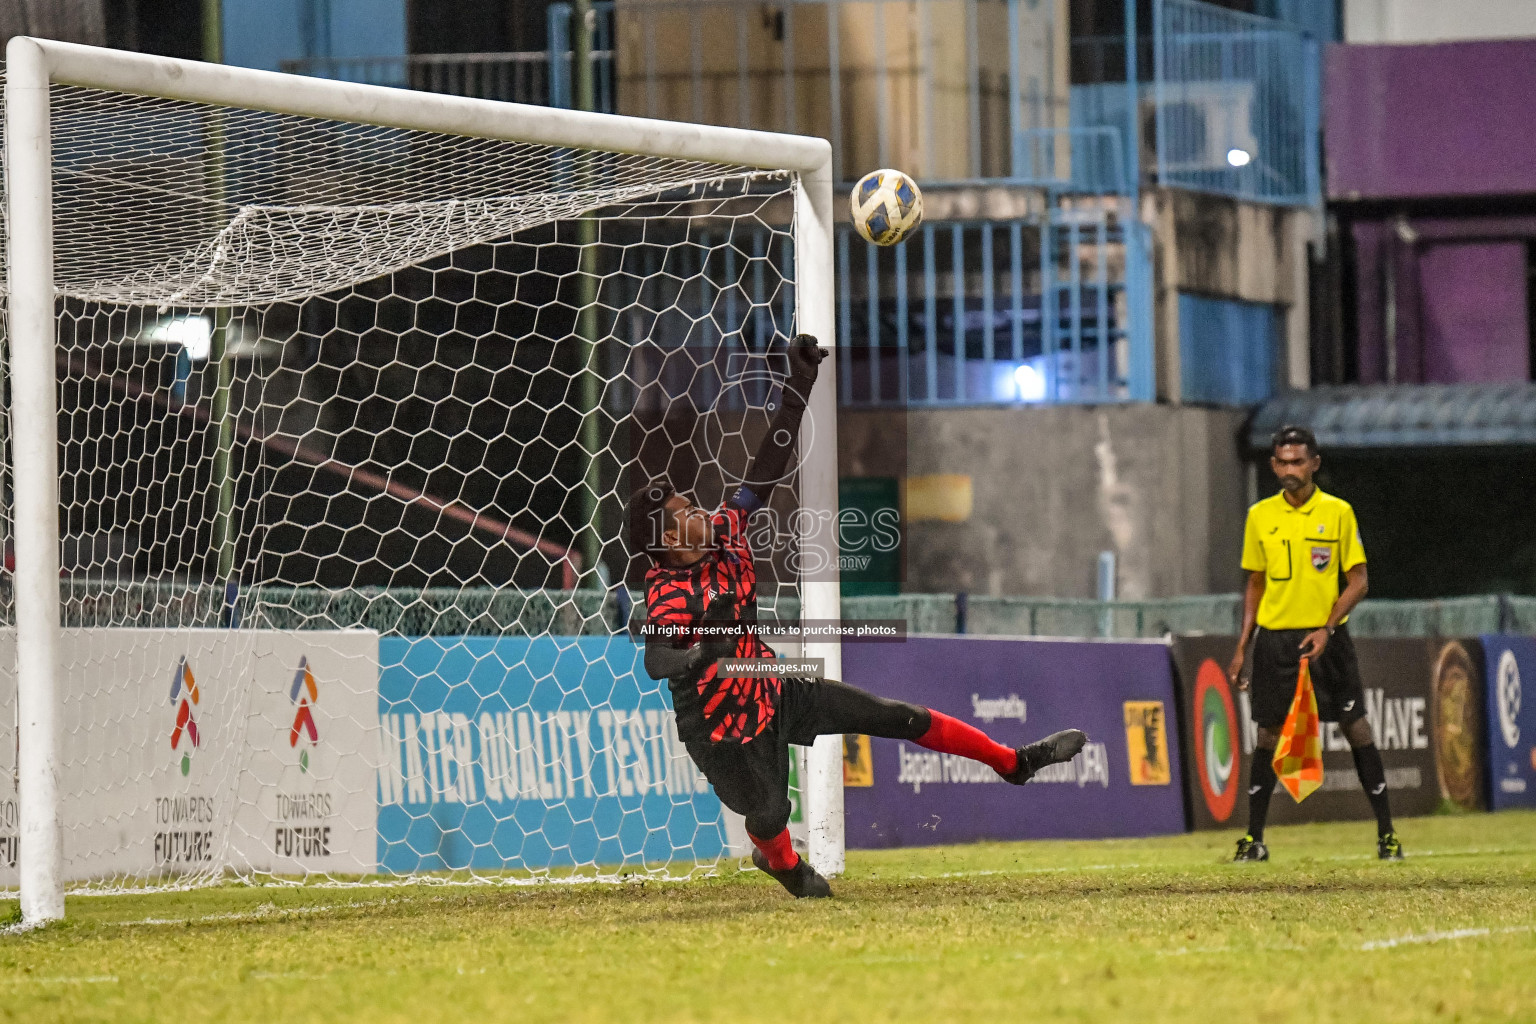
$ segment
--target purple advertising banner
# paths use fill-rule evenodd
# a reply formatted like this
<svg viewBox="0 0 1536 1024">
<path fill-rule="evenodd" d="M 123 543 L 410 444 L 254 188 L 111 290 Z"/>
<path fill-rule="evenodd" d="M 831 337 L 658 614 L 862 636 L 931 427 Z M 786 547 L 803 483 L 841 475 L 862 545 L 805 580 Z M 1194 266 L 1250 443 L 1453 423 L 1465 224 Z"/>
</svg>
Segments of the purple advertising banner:
<svg viewBox="0 0 1536 1024">
<path fill-rule="evenodd" d="M 1525 636 L 1485 635 L 1482 639 L 1485 657 L 1486 679 L 1488 770 L 1491 808 L 1536 807 L 1536 689 L 1529 695 L 1524 694 L 1524 681 L 1531 681 L 1536 688 L 1536 640 Z"/>
<path fill-rule="evenodd" d="M 1048 769 L 1022 788 L 1005 784 L 991 769 L 960 757 L 938 754 L 906 741 L 849 737 L 845 741 L 846 844 L 851 848 L 876 848 L 1006 839 L 1128 837 L 1183 832 L 1185 825 L 1176 711 L 1168 650 L 1163 643 L 918 636 L 897 644 L 846 644 L 842 660 L 847 681 L 878 694 L 933 708 L 976 726 L 1006 745 L 1017 746 L 1064 728 L 1077 727 L 1088 733 L 1090 745 L 1071 762 Z"/>
</svg>

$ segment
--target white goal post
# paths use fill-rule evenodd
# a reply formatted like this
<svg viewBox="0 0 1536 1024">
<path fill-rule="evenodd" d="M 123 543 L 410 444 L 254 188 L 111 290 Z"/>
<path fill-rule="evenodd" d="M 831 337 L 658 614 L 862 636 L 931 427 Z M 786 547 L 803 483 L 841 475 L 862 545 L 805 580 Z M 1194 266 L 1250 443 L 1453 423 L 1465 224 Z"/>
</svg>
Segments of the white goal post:
<svg viewBox="0 0 1536 1024">
<path fill-rule="evenodd" d="M 14 588 L 18 735 L 19 880 L 23 920 L 30 925 L 63 917 L 66 882 L 61 750 L 69 637 L 61 618 L 61 505 L 58 424 L 60 293 L 55 280 L 56 211 L 53 115 L 60 87 L 274 114 L 452 137 L 788 172 L 793 176 L 794 328 L 834 344 L 833 188 L 830 145 L 820 139 L 513 104 L 330 81 L 19 37 L 7 44 L 5 76 L 5 183 L 8 217 L 5 279 L 13 487 Z M 810 860 L 825 875 L 843 868 L 842 753 L 839 737 L 823 737 L 808 756 L 805 792 Z M 837 513 L 835 360 L 827 360 L 812 400 L 809 421 L 816 424 L 815 443 L 802 455 L 799 504 L 814 513 Z M 801 615 L 810 620 L 839 618 L 839 588 L 834 568 L 801 582 Z M 805 655 L 824 659 L 828 675 L 841 676 L 840 650 L 836 642 L 807 644 Z M 201 305 L 214 310 L 222 303 L 216 296 Z"/>
</svg>

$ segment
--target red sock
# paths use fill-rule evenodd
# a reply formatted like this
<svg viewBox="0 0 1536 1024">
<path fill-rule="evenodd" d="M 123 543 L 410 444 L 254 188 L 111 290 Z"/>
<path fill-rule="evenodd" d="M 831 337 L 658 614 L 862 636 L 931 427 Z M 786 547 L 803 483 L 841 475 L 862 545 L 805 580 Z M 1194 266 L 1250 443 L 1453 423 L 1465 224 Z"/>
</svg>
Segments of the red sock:
<svg viewBox="0 0 1536 1024">
<path fill-rule="evenodd" d="M 1016 750 L 997 743 L 977 728 L 930 708 L 931 724 L 928 730 L 915 740 L 920 746 L 943 753 L 959 754 L 986 764 L 1001 774 L 1012 774 L 1018 766 Z"/>
<path fill-rule="evenodd" d="M 748 833 L 752 843 L 764 854 L 770 868 L 775 871 L 784 871 L 795 867 L 799 861 L 799 856 L 792 847 L 789 833 L 786 827 L 776 836 L 771 839 L 761 839 Z"/>
</svg>

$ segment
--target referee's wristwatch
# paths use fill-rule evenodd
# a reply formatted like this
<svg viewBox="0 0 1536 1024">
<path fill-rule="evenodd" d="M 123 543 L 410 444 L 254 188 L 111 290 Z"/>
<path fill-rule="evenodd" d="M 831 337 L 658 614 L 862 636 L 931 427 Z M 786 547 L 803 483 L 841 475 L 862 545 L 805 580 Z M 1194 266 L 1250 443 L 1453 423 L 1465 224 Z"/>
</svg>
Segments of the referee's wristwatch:
<svg viewBox="0 0 1536 1024">
<path fill-rule="evenodd" d="M 1333 637 L 1336 631 L 1337 627 L 1330 625 L 1325 625 L 1324 629 L 1325 629 L 1330 639 Z"/>
</svg>

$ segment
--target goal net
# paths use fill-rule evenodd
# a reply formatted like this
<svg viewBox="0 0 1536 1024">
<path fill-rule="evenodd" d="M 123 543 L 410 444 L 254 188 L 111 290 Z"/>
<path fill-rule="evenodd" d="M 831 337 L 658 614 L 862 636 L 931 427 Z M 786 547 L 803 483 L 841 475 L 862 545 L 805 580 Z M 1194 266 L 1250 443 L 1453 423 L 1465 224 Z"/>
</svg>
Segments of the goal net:
<svg viewBox="0 0 1536 1024">
<path fill-rule="evenodd" d="M 721 500 L 766 425 L 784 340 L 800 329 L 830 337 L 830 284 L 796 285 L 829 261 L 828 190 L 813 140 L 561 112 L 323 82 L 21 40 L 8 51 L 6 323 L 9 360 L 3 528 L 7 566 L 0 658 L 0 749 L 16 770 L 0 772 L 0 887 L 20 891 L 29 918 L 61 914 L 63 887 L 92 891 L 219 880 L 502 880 L 685 876 L 740 853 L 744 837 L 679 744 L 664 686 L 646 677 L 631 629 L 646 562 L 626 534 L 625 498 L 658 471 L 703 503 Z M 760 557 L 762 610 L 792 618 L 821 602 L 780 536 Z M 822 423 L 769 521 L 805 504 L 825 504 L 831 423 Z"/>
</svg>

